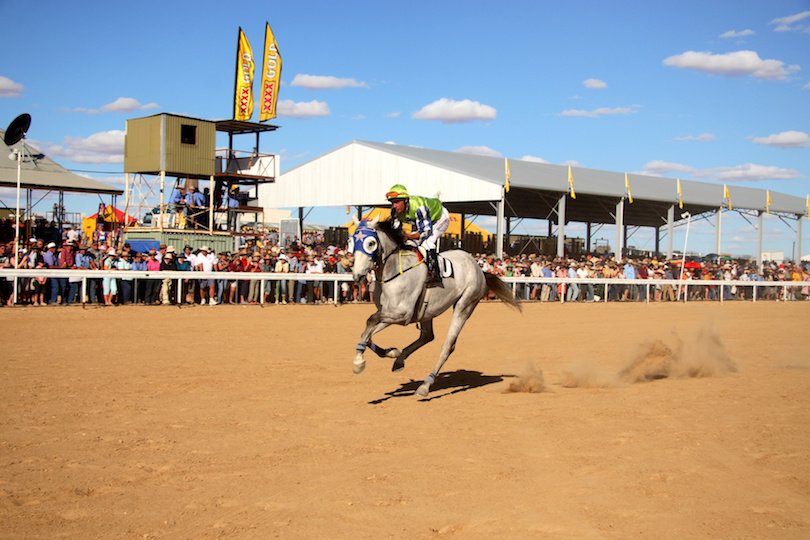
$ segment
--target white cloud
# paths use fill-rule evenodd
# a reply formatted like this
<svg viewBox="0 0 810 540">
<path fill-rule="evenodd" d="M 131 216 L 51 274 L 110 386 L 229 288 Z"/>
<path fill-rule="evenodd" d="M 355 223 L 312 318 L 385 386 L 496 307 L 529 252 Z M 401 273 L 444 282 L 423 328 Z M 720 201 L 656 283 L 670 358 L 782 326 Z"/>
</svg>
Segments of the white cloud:
<svg viewBox="0 0 810 540">
<path fill-rule="evenodd" d="M 24 86 L 4 76 L 0 76 L 0 97 L 15 97 L 21 95 L 24 88 Z"/>
<path fill-rule="evenodd" d="M 810 146 L 810 135 L 800 131 L 791 130 L 770 135 L 766 137 L 752 137 L 752 142 L 763 145 L 784 148 L 802 148 Z"/>
<path fill-rule="evenodd" d="M 540 157 L 538 157 L 530 155 L 525 155 L 520 158 L 520 160 L 525 161 L 540 163 L 549 163 L 548 161 Z"/>
<path fill-rule="evenodd" d="M 637 112 L 638 108 L 636 105 L 628 107 L 615 107 L 611 108 L 607 107 L 603 107 L 591 110 L 573 109 L 568 109 L 559 113 L 560 116 L 571 117 L 582 117 L 595 118 L 608 115 L 622 115 L 633 114 Z"/>
<path fill-rule="evenodd" d="M 754 31 L 750 29 L 746 29 L 741 31 L 734 30 L 730 30 L 722 33 L 719 37 L 723 39 L 740 38 L 755 35 Z"/>
<path fill-rule="evenodd" d="M 326 89 L 340 89 L 350 87 L 368 87 L 367 83 L 351 78 L 340 78 L 333 76 L 328 76 L 301 74 L 296 74 L 290 85 L 294 87 L 300 87 L 319 90 Z"/>
<path fill-rule="evenodd" d="M 493 157 L 503 157 L 501 153 L 497 151 L 486 146 L 466 146 L 457 149 L 456 152 L 468 154 L 479 155 Z"/>
<path fill-rule="evenodd" d="M 145 104 L 141 104 L 137 99 L 128 97 L 118 97 L 116 100 L 101 107 L 101 112 L 130 112 L 140 110 L 154 109 L 160 106 L 154 102 Z"/>
<path fill-rule="evenodd" d="M 112 130 L 93 134 L 86 138 L 66 137 L 62 144 L 45 144 L 40 146 L 45 154 L 52 158 L 62 158 L 77 163 L 123 163 L 125 131 L 117 130 Z"/>
<path fill-rule="evenodd" d="M 331 113 L 327 103 L 315 100 L 308 102 L 295 102 L 292 100 L 281 100 L 278 104 L 278 115 L 299 118 L 304 118 L 329 116 Z"/>
<path fill-rule="evenodd" d="M 715 140 L 715 135 L 711 133 L 702 133 L 698 135 L 688 135 L 676 137 L 675 136 L 674 140 L 679 141 L 697 141 L 704 142 L 711 141 Z"/>
<path fill-rule="evenodd" d="M 643 174 L 656 175 L 660 176 L 670 173 L 684 174 L 699 179 L 710 179 L 730 181 L 749 181 L 794 179 L 800 177 L 800 173 L 794 169 L 789 169 L 773 166 L 769 166 L 750 163 L 734 166 L 699 169 L 683 164 L 654 160 L 645 164 Z"/>
<path fill-rule="evenodd" d="M 662 64 L 682 69 L 691 69 L 708 73 L 730 76 L 744 76 L 748 75 L 762 79 L 785 79 L 789 74 L 801 69 L 798 65 L 785 66 L 784 62 L 772 59 L 764 60 L 754 51 L 743 50 L 722 54 L 715 54 L 708 52 L 689 51 L 666 58 Z"/>
<path fill-rule="evenodd" d="M 393 111 L 386 114 L 386 117 L 389 118 L 398 118 L 401 116 L 401 112 L 397 111 Z"/>
<path fill-rule="evenodd" d="M 675 172 L 678 173 L 683 173 L 692 174 L 695 168 L 686 165 L 658 160 L 653 160 L 644 165 L 643 174 L 656 175 L 662 175 Z"/>
<path fill-rule="evenodd" d="M 805 90 L 810 90 L 810 82 L 809 82 L 804 85 L 803 85 L 802 89 Z"/>
<path fill-rule="evenodd" d="M 721 167 L 703 170 L 699 171 L 701 178 L 714 178 L 719 180 L 738 181 L 782 180 L 798 178 L 800 175 L 798 171 L 774 166 L 768 166 L 749 163 L 730 167 Z"/>
<path fill-rule="evenodd" d="M 583 81 L 583 86 L 590 89 L 602 89 L 607 88 L 608 84 L 599 79 L 590 78 Z"/>
<path fill-rule="evenodd" d="M 110 112 L 130 112 L 144 110 L 155 109 L 160 106 L 156 103 L 152 102 L 145 104 L 141 104 L 137 99 L 129 97 L 119 97 L 114 101 L 104 105 L 100 108 L 92 108 L 76 107 L 67 110 L 73 112 L 77 112 L 87 114 L 96 114 Z"/>
<path fill-rule="evenodd" d="M 775 25 L 774 31 L 779 32 L 788 32 L 792 31 L 803 32 L 810 32 L 810 27 L 801 24 L 797 25 L 797 23 L 809 17 L 810 17 L 810 11 L 805 11 L 791 15 L 774 19 L 770 23 L 771 25 Z"/>
<path fill-rule="evenodd" d="M 458 101 L 445 98 L 441 98 L 423 107 L 420 110 L 413 114 L 413 118 L 423 120 L 433 120 L 445 123 L 459 123 L 480 120 L 494 120 L 497 114 L 496 109 L 488 105 L 482 104 L 479 102 L 466 99 Z"/>
</svg>

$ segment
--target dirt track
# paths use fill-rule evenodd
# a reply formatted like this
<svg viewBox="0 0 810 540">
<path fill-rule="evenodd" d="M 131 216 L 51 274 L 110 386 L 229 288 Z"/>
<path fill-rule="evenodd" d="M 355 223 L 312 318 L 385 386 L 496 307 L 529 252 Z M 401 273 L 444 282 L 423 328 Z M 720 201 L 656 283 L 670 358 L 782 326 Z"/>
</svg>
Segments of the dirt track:
<svg viewBox="0 0 810 540">
<path fill-rule="evenodd" d="M 405 371 L 392 375 L 389 363 L 367 352 L 367 371 L 358 377 L 350 371 L 354 346 L 371 306 L 230 306 L 178 308 L 0 308 L 2 385 L 0 396 L 0 537 L 7 538 L 532 538 L 810 538 L 810 302 L 715 305 L 527 305 L 522 316 L 499 304 L 482 304 L 463 331 L 456 351 L 425 402 L 411 395 L 435 361 L 449 318 L 437 321 L 437 340 L 410 358 Z M 413 327 L 386 329 L 377 341 L 386 346 L 402 345 L 417 337 Z M 653 382 L 633 383 L 616 375 L 633 364 L 649 370 Z M 507 392 L 511 386 L 539 385 L 540 374 L 546 383 L 542 393 Z M 704 368 L 702 377 L 688 377 L 696 370 L 677 368 L 684 362 Z"/>
</svg>

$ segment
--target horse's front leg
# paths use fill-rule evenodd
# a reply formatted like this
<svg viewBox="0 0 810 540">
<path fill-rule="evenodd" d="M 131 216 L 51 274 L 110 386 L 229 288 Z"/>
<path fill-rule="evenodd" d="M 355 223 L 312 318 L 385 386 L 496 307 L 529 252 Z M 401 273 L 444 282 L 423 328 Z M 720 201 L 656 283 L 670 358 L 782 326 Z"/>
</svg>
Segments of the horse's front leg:
<svg viewBox="0 0 810 540">
<path fill-rule="evenodd" d="M 381 322 L 381 314 L 379 310 L 368 318 L 366 327 L 356 347 L 356 353 L 353 365 L 353 370 L 355 374 L 361 374 L 365 367 L 365 360 L 363 354 L 373 335 L 387 327 L 390 323 Z M 372 350 L 379 349 L 377 346 L 372 344 Z"/>
</svg>

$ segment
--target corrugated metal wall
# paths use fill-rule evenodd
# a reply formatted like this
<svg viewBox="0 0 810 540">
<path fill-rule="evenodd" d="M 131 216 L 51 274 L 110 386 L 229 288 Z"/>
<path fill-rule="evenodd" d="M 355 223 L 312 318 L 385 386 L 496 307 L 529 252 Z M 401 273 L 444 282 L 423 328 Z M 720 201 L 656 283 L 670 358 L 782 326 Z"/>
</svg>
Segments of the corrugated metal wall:
<svg viewBox="0 0 810 540">
<path fill-rule="evenodd" d="M 216 126 L 214 122 L 172 115 L 162 114 L 149 117 L 128 120 L 125 148 L 124 171 L 131 173 L 157 174 L 164 169 L 168 175 L 183 176 L 199 176 L 208 177 L 213 175 L 215 170 L 215 152 Z M 195 131 L 194 144 L 188 144 L 181 141 L 182 125 L 193 126 Z M 161 131 L 165 124 L 165 134 Z"/>
</svg>

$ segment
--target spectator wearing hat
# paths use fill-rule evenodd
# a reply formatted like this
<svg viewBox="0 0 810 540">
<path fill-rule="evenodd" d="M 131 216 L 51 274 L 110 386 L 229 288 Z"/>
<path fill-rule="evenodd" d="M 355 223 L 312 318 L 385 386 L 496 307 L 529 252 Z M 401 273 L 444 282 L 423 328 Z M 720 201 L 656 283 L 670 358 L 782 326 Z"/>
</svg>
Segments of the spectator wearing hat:
<svg viewBox="0 0 810 540">
<path fill-rule="evenodd" d="M 177 296 L 176 292 L 176 280 L 174 279 L 166 278 L 162 280 L 161 299 L 163 305 L 175 304 Z M 160 264 L 160 271 L 177 271 L 176 261 L 174 257 L 174 253 L 165 253 Z"/>
<path fill-rule="evenodd" d="M 228 302 L 232 304 L 239 302 L 239 293 L 240 281 L 234 280 L 229 280 L 228 289 Z M 246 257 L 246 253 L 241 253 L 231 258 L 229 262 L 228 271 L 232 273 L 241 273 L 244 268 L 241 258 Z"/>
<path fill-rule="evenodd" d="M 261 260 L 261 273 L 272 273 L 274 269 L 274 261 L 271 253 L 263 250 L 263 254 Z M 264 281 L 260 293 L 261 296 L 264 300 L 269 302 L 273 300 L 274 281 Z"/>
<path fill-rule="evenodd" d="M 193 270 L 190 262 L 186 260 L 185 256 L 182 252 L 176 256 L 176 270 L 180 271 L 189 272 Z M 181 304 L 188 302 L 187 296 L 190 285 L 194 280 L 189 279 L 180 279 L 181 288 L 178 302 Z"/>
<path fill-rule="evenodd" d="M 133 289 L 133 303 L 142 303 L 144 298 L 145 287 L 147 280 L 141 279 L 135 279 Z M 147 264 L 143 253 L 136 253 L 133 258 L 131 271 L 147 271 Z"/>
<path fill-rule="evenodd" d="M 133 257 L 130 251 L 126 251 L 119 258 L 117 262 L 117 269 L 124 272 L 119 280 L 119 284 L 118 305 L 124 305 L 132 301 L 132 291 L 133 277 L 127 277 L 127 273 L 131 272 L 133 265 Z"/>
<path fill-rule="evenodd" d="M 248 284 L 247 301 L 250 304 L 258 304 L 260 299 L 260 287 L 261 283 L 260 280 L 249 280 Z M 246 271 L 252 273 L 261 273 L 261 254 L 255 253 L 250 259 Z"/>
<path fill-rule="evenodd" d="M 185 229 L 186 225 L 185 210 L 185 191 L 184 187 L 178 185 L 173 190 L 169 199 L 169 205 L 172 209 L 174 213 L 174 227 L 180 229 Z"/>
<path fill-rule="evenodd" d="M 336 297 L 335 290 L 336 282 L 332 281 L 322 281 L 323 291 L 323 297 L 325 302 L 331 301 Z M 337 258 L 333 255 L 327 258 L 324 264 L 324 273 L 329 274 L 337 274 Z"/>
<path fill-rule="evenodd" d="M 88 252 L 87 246 L 83 245 L 79 247 L 79 248 L 75 258 L 75 267 L 80 270 L 88 270 L 92 269 L 93 257 Z M 92 301 L 92 299 L 96 297 L 96 291 L 97 281 L 88 277 L 85 281 L 87 290 L 81 292 L 86 296 L 88 301 Z"/>
<path fill-rule="evenodd" d="M 146 282 L 144 302 L 147 305 L 152 305 L 159 302 L 159 294 L 161 282 L 158 278 L 148 278 Z M 149 250 L 146 263 L 147 269 L 150 273 L 160 271 L 160 263 L 157 259 L 157 251 L 153 248 Z"/>
<path fill-rule="evenodd" d="M 118 292 L 117 279 L 110 277 L 104 277 L 102 280 L 102 292 L 104 300 L 104 305 L 109 306 L 114 305 L 112 299 Z M 106 252 L 102 264 L 102 270 L 117 270 L 118 260 L 118 256 L 115 249 L 110 248 Z"/>
<path fill-rule="evenodd" d="M 58 268 L 59 260 L 59 254 L 57 251 L 57 247 L 55 242 L 49 242 L 46 246 L 45 250 L 42 254 L 45 268 Z M 48 288 L 46 289 L 47 303 L 52 305 L 57 303 L 59 294 L 59 286 L 54 278 L 50 280 L 48 280 Z"/>
<path fill-rule="evenodd" d="M 224 273 L 228 272 L 229 263 L 228 254 L 221 251 L 218 255 L 214 265 L 214 271 L 218 273 Z M 216 280 L 216 304 L 222 304 L 225 300 L 224 296 L 229 284 L 227 279 L 220 278 Z"/>
<path fill-rule="evenodd" d="M 206 245 L 201 247 L 194 261 L 194 269 L 201 272 L 210 273 L 214 271 L 214 265 L 216 261 L 215 255 L 211 253 L 209 247 Z M 201 306 L 207 304 L 211 305 L 215 305 L 217 301 L 215 291 L 216 285 L 214 280 L 209 278 L 199 279 L 200 301 Z"/>
<path fill-rule="evenodd" d="M 276 304 L 282 303 L 283 304 L 287 304 L 287 280 L 283 277 L 275 282 L 274 295 Z M 285 254 L 281 253 L 277 259 L 273 271 L 278 274 L 290 273 L 290 265 Z"/>
</svg>

